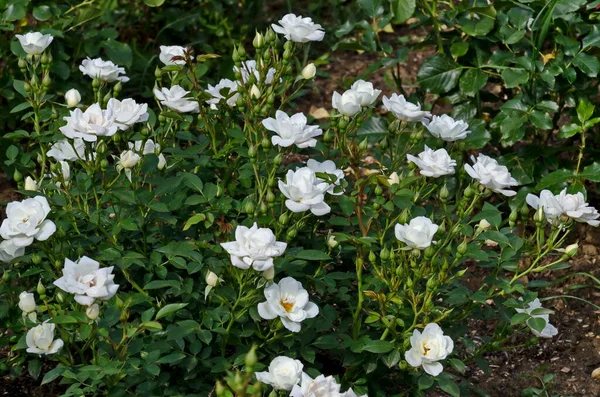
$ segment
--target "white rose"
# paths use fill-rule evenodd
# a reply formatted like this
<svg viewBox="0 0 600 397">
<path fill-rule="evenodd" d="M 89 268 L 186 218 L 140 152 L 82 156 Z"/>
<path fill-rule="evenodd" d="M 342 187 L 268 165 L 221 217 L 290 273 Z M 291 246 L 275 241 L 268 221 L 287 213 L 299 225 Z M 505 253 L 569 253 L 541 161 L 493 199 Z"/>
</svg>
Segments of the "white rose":
<svg viewBox="0 0 600 397">
<path fill-rule="evenodd" d="M 526 308 L 522 309 L 516 308 L 515 310 L 519 313 L 526 313 L 532 316 L 527 320 L 527 324 L 530 328 L 533 334 L 539 337 L 550 338 L 558 334 L 558 330 L 551 324 L 549 322 L 549 313 L 539 314 L 532 314 L 537 309 L 543 309 L 540 300 L 537 298 L 530 302 Z M 540 318 L 545 320 L 545 326 L 541 332 L 534 329 L 530 324 L 530 320 L 535 318 Z"/>
<path fill-rule="evenodd" d="M 276 110 L 276 118 L 271 117 L 262 121 L 263 126 L 268 130 L 278 134 L 271 138 L 272 144 L 281 147 L 288 147 L 295 144 L 298 148 L 316 147 L 317 141 L 314 137 L 321 135 L 323 131 L 317 126 L 307 125 L 307 117 L 302 113 L 297 113 L 290 117 L 284 111 Z"/>
<path fill-rule="evenodd" d="M 208 89 L 204 91 L 208 93 L 214 97 L 206 101 L 207 104 L 211 105 L 211 108 L 216 109 L 216 105 L 223 99 L 226 99 L 226 104 L 231 107 L 235 107 L 239 96 L 237 92 L 238 87 L 238 83 L 234 81 L 227 79 L 221 79 L 217 85 L 213 87 L 209 83 Z M 221 94 L 222 91 L 225 95 Z"/>
<path fill-rule="evenodd" d="M 25 247 L 18 246 L 11 240 L 5 240 L 0 243 L 0 262 L 9 262 L 16 258 L 24 255 L 25 251 Z"/>
<path fill-rule="evenodd" d="M 205 281 L 209 286 L 214 287 L 216 286 L 220 279 L 219 278 L 214 272 L 210 271 L 206 274 L 205 279 Z"/>
<path fill-rule="evenodd" d="M 307 167 L 316 173 L 320 173 L 327 174 L 335 182 L 331 183 L 327 180 L 323 179 L 318 176 L 315 181 L 315 185 L 319 185 L 324 182 L 328 183 L 329 187 L 327 193 L 334 195 L 339 195 L 343 194 L 343 190 L 337 187 L 341 186 L 341 182 L 344 178 L 344 171 L 338 169 L 336 165 L 333 161 L 329 160 L 322 162 L 312 159 L 307 160 Z"/>
<path fill-rule="evenodd" d="M 341 395 L 344 397 L 368 397 L 368 395 L 364 394 L 366 395 L 359 396 L 354 392 L 352 388 L 351 388 L 346 391 L 346 392 Z"/>
<path fill-rule="evenodd" d="M 430 116 L 430 112 L 421 110 L 420 104 L 414 104 L 407 101 L 403 95 L 392 94 L 390 98 L 383 96 L 383 103 L 385 109 L 393 113 L 395 117 L 401 120 L 412 122 L 421 121 L 422 119 Z"/>
<path fill-rule="evenodd" d="M 363 80 L 358 80 L 352 84 L 351 89 L 359 95 L 360 99 L 361 106 L 369 106 L 375 102 L 382 91 L 374 88 L 372 82 L 367 82 Z"/>
<path fill-rule="evenodd" d="M 429 323 L 425 328 L 422 334 L 415 329 L 410 339 L 411 349 L 405 353 L 405 359 L 411 366 L 416 367 L 422 366 L 425 372 L 433 376 L 438 376 L 443 370 L 443 366 L 438 361 L 445 359 L 453 351 L 454 343 L 450 337 L 444 335 L 442 330 L 436 323 Z"/>
<path fill-rule="evenodd" d="M 100 58 L 90 59 L 89 57 L 81 62 L 83 63 L 78 67 L 83 74 L 93 78 L 91 79 L 97 78 L 101 81 L 106 82 L 112 82 L 117 81 L 124 82 L 128 82 L 129 78 L 126 76 L 118 76 L 121 74 L 125 74 L 125 69 L 116 65 L 110 61 L 105 61 Z"/>
<path fill-rule="evenodd" d="M 308 318 L 313 318 L 317 316 L 319 312 L 319 308 L 313 302 L 309 302 L 308 292 L 302 286 L 302 284 L 291 277 L 285 277 L 277 284 L 272 284 L 264 289 L 264 293 L 266 301 L 258 304 L 258 313 L 264 319 L 271 320 L 280 317 L 284 327 L 293 332 L 299 332 L 301 329 L 301 322 Z"/>
<path fill-rule="evenodd" d="M 75 138 L 72 143 L 67 139 L 63 139 L 53 144 L 50 149 L 47 153 L 48 156 L 53 158 L 58 161 L 73 161 L 79 159 L 85 159 L 85 141 L 81 138 Z M 95 154 L 89 157 L 85 160 L 91 160 L 95 158 Z"/>
<path fill-rule="evenodd" d="M 412 218 L 409 223 L 404 225 L 396 224 L 395 229 L 395 235 L 398 240 L 404 242 L 409 248 L 420 249 L 428 248 L 433 242 L 434 244 L 433 238 L 439 227 L 439 226 L 435 224 L 428 218 L 423 216 Z"/>
<path fill-rule="evenodd" d="M 329 213 L 332 209 L 324 201 L 324 193 L 330 189 L 330 185 L 326 182 L 322 182 L 316 175 L 314 171 L 307 167 L 303 167 L 295 171 L 289 170 L 286 175 L 286 181 L 279 180 L 278 185 L 281 192 L 287 199 L 285 202 L 286 207 L 293 212 L 303 212 L 309 210 L 316 216 L 321 216 Z"/>
<path fill-rule="evenodd" d="M 177 65 L 185 65 L 186 63 L 185 59 L 181 59 L 173 60 L 172 57 L 178 57 L 185 58 L 185 47 L 179 46 L 160 46 L 160 51 L 159 58 L 162 63 L 168 66 Z M 189 58 L 194 59 L 193 56 Z"/>
<path fill-rule="evenodd" d="M 484 231 L 488 231 L 491 226 L 491 225 L 486 219 L 482 219 L 478 224 L 477 227 L 477 229 L 479 232 Z"/>
<path fill-rule="evenodd" d="M 58 129 L 68 138 L 81 138 L 87 142 L 96 142 L 99 136 L 112 136 L 117 132 L 118 126 L 115 122 L 113 113 L 110 109 L 102 110 L 99 104 L 95 103 L 83 112 L 78 107 L 70 112 L 70 117 L 63 117 L 68 124 Z"/>
<path fill-rule="evenodd" d="M 515 191 L 506 189 L 506 187 L 517 186 L 518 182 L 512 177 L 507 168 L 507 167 L 499 165 L 496 160 L 482 154 L 479 155 L 476 161 L 473 155 L 470 159 L 474 162 L 473 166 L 465 163 L 464 167 L 468 174 L 475 179 L 479 180 L 480 184 L 493 191 L 509 197 L 516 195 Z"/>
<path fill-rule="evenodd" d="M 309 80 L 314 78 L 316 74 L 316 68 L 314 64 L 315 63 L 308 63 L 303 69 L 301 73 L 301 77 L 304 79 Z"/>
<path fill-rule="evenodd" d="M 72 88 L 65 93 L 65 100 L 68 107 L 77 107 L 81 101 L 81 95 L 77 89 Z"/>
<path fill-rule="evenodd" d="M 164 86 L 161 90 L 155 89 L 153 91 L 156 97 L 161 103 L 163 105 L 178 112 L 185 113 L 192 112 L 199 113 L 199 105 L 197 101 L 185 97 L 190 92 L 185 90 L 180 85 L 175 85 L 169 89 Z"/>
<path fill-rule="evenodd" d="M 130 98 L 120 101 L 114 98 L 108 100 L 107 109 L 111 109 L 114 119 L 114 121 L 120 130 L 128 130 L 133 124 L 147 121 L 149 116 L 147 111 L 148 105 L 146 104 L 139 104 L 134 100 Z"/>
<path fill-rule="evenodd" d="M 236 66 L 233 67 L 234 72 L 240 72 L 243 84 L 247 82 L 252 73 L 255 77 L 257 83 L 261 83 L 261 77 L 260 72 L 257 68 L 257 64 L 255 60 L 248 60 L 242 63 L 241 70 Z M 266 75 L 264 83 L 268 85 L 272 83 L 276 70 L 273 68 L 269 68 Z"/>
<path fill-rule="evenodd" d="M 63 276 L 54 282 L 54 285 L 66 292 L 75 294 L 74 299 L 81 305 L 89 306 L 93 304 L 96 299 L 104 300 L 108 300 L 115 295 L 120 285 L 114 284 L 113 267 L 100 268 L 98 262 L 86 256 L 84 256 L 75 263 L 66 257 L 63 272 Z"/>
<path fill-rule="evenodd" d="M 237 226 L 235 233 L 236 241 L 231 242 L 221 243 L 221 246 L 230 254 L 232 265 L 241 269 L 247 269 L 251 267 L 258 271 L 265 271 L 273 266 L 273 258 L 282 255 L 287 247 L 287 243 L 276 241 L 276 237 L 270 229 L 266 228 L 258 228 L 256 221 L 251 228 L 240 225 Z"/>
<path fill-rule="evenodd" d="M 96 320 L 99 316 L 99 305 L 95 303 L 91 305 L 86 309 L 86 316 L 91 320 Z"/>
<path fill-rule="evenodd" d="M 468 124 L 461 120 L 455 120 L 451 117 L 445 114 L 441 116 L 434 115 L 431 120 L 426 118 L 421 122 L 433 136 L 443 139 L 445 141 L 452 142 L 458 140 L 464 139 L 472 132 L 467 129 L 469 128 Z"/>
<path fill-rule="evenodd" d="M 34 296 L 34 295 L 35 294 L 24 291 L 19 295 L 19 301 L 18 305 L 21 310 L 26 314 L 33 312 L 36 310 L 36 304 Z"/>
<path fill-rule="evenodd" d="M 280 25 L 272 24 L 272 28 L 276 33 L 283 34 L 286 39 L 299 43 L 305 43 L 309 41 L 322 41 L 324 37 L 325 33 L 319 24 L 315 24 L 310 17 L 297 16 L 294 14 L 288 14 L 278 21 Z"/>
<path fill-rule="evenodd" d="M 139 155 L 131 150 L 126 150 L 128 151 L 123 151 L 120 156 L 119 163 L 119 165 L 123 168 L 133 168 L 138 163 L 141 158 Z"/>
<path fill-rule="evenodd" d="M 344 396 L 340 392 L 341 387 L 332 376 L 325 377 L 323 374 L 313 379 L 305 373 L 303 373 L 301 383 L 300 385 L 294 385 L 290 393 L 290 397 L 340 397 Z"/>
<path fill-rule="evenodd" d="M 594 207 L 590 207 L 585 201 L 583 194 L 579 192 L 575 194 L 568 194 L 566 187 L 558 195 L 554 195 L 550 190 L 542 190 L 539 197 L 529 193 L 526 198 L 527 203 L 535 209 L 542 207 L 548 222 L 558 225 L 568 217 L 578 222 L 587 223 L 592 226 L 600 226 L 600 220 L 596 220 L 600 217 L 600 215 Z"/>
<path fill-rule="evenodd" d="M 10 239 L 16 247 L 25 247 L 29 245 L 33 242 L 34 238 L 39 241 L 45 241 L 56 231 L 56 227 L 54 223 L 46 218 L 50 211 L 50 207 L 46 198 L 42 196 L 35 197 L 9 203 L 6 208 L 6 217 L 3 221 L 0 227 L 0 235 L 6 240 Z"/>
<path fill-rule="evenodd" d="M 53 36 L 49 34 L 44 35 L 39 32 L 29 32 L 24 35 L 16 35 L 16 37 L 19 41 L 24 51 L 28 54 L 35 55 L 39 55 L 43 53 L 53 40 Z"/>
<path fill-rule="evenodd" d="M 272 360 L 268 368 L 268 371 L 262 372 L 256 372 L 256 377 L 258 381 L 270 385 L 276 390 L 284 390 L 289 391 L 301 380 L 303 365 L 300 361 L 284 356 L 278 356 Z"/>
<path fill-rule="evenodd" d="M 361 109 L 361 95 L 353 90 L 347 90 L 341 96 L 338 92 L 334 92 L 332 98 L 332 107 L 337 110 L 341 114 L 348 116 L 353 116 L 357 114 Z"/>
<path fill-rule="evenodd" d="M 139 153 L 141 152 L 143 155 L 150 154 L 157 154 L 159 160 L 157 166 L 158 169 L 161 170 L 165 168 L 167 164 L 166 159 L 162 153 L 160 153 L 161 148 L 159 143 L 154 143 L 152 139 L 148 139 L 144 142 L 143 151 L 142 148 L 142 141 L 129 142 L 128 145 L 129 149 Z"/>
<path fill-rule="evenodd" d="M 29 330 L 26 335 L 26 343 L 28 347 L 26 350 L 29 353 L 40 354 L 53 354 L 58 352 L 65 343 L 60 339 L 54 340 L 55 323 L 48 323 L 48 319 L 45 322 Z"/>
<path fill-rule="evenodd" d="M 38 190 L 38 186 L 36 181 L 32 178 L 29 176 L 28 175 L 25 179 L 24 184 L 24 189 L 30 191 L 36 191 Z"/>
<path fill-rule="evenodd" d="M 432 150 L 425 144 L 424 151 L 419 154 L 418 158 L 410 154 L 406 154 L 409 161 L 414 163 L 419 167 L 421 175 L 437 178 L 441 176 L 453 174 L 455 171 L 456 161 L 451 158 L 445 149 Z"/>
</svg>

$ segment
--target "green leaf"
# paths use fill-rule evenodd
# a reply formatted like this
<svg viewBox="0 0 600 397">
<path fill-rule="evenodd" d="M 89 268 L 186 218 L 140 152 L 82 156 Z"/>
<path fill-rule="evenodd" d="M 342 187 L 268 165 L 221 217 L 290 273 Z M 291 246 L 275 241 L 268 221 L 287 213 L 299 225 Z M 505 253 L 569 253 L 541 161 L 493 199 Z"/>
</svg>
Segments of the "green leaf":
<svg viewBox="0 0 600 397">
<path fill-rule="evenodd" d="M 445 392 L 449 394 L 453 397 L 460 397 L 460 390 L 457 384 L 451 380 L 447 379 L 439 379 L 438 382 L 438 386 Z"/>
<path fill-rule="evenodd" d="M 464 374 L 466 370 L 466 366 L 465 365 L 461 360 L 453 358 L 451 358 L 447 361 L 449 361 L 453 368 L 457 371 L 462 374 Z"/>
<path fill-rule="evenodd" d="M 488 221 L 491 225 L 496 227 L 499 226 L 502 221 L 502 214 L 496 207 L 489 203 L 485 202 L 483 208 L 480 213 L 474 216 L 471 220 L 471 222 L 478 222 L 484 219 Z"/>
<path fill-rule="evenodd" d="M 51 323 L 60 324 L 78 323 L 78 320 L 74 317 L 67 315 L 58 315 L 60 316 L 53 317 L 50 321 Z"/>
<path fill-rule="evenodd" d="M 468 35 L 473 36 L 484 36 L 491 32 L 494 27 L 496 12 L 494 8 L 491 6 L 484 8 L 472 8 L 466 11 L 459 16 L 459 21 L 462 31 Z"/>
<path fill-rule="evenodd" d="M 312 344 L 316 347 L 320 349 L 333 349 L 339 346 L 339 343 L 337 339 L 334 335 L 325 335 L 316 339 Z"/>
<path fill-rule="evenodd" d="M 393 349 L 393 345 L 388 341 L 378 340 L 372 340 L 368 342 L 363 346 L 363 350 L 370 352 L 379 354 L 383 353 L 387 353 Z"/>
<path fill-rule="evenodd" d="M 183 360 L 186 356 L 185 354 L 181 353 L 172 353 L 162 357 L 159 360 L 155 361 L 159 364 L 172 364 L 179 361 Z"/>
<path fill-rule="evenodd" d="M 24 102 L 20 104 L 11 109 L 10 113 L 16 113 L 29 108 L 31 107 L 31 104 L 28 102 Z"/>
<path fill-rule="evenodd" d="M 552 119 L 547 113 L 539 110 L 533 110 L 530 115 L 530 120 L 532 124 L 541 130 L 549 130 L 553 128 L 553 124 Z"/>
<path fill-rule="evenodd" d="M 37 379 L 39 376 L 41 372 L 41 364 L 40 360 L 36 359 L 29 361 L 28 366 L 28 371 L 30 375 L 33 379 Z"/>
<path fill-rule="evenodd" d="M 367 15 L 371 18 L 375 18 L 379 16 L 384 12 L 381 0 L 358 0 L 357 2 L 360 8 L 364 10 Z"/>
<path fill-rule="evenodd" d="M 535 188 L 535 190 L 540 190 L 545 189 L 552 186 L 559 185 L 563 183 L 568 181 L 569 179 L 573 177 L 573 171 L 565 169 L 559 169 L 544 176 L 538 183 Z"/>
<path fill-rule="evenodd" d="M 144 0 L 144 3 L 149 6 L 152 7 L 158 7 L 162 5 L 165 1 L 166 0 Z"/>
<path fill-rule="evenodd" d="M 403 23 L 409 19 L 414 13 L 416 8 L 416 0 L 396 0 L 396 2 L 393 6 L 393 10 L 394 16 L 393 22 L 397 24 Z"/>
<path fill-rule="evenodd" d="M 600 182 L 600 163 L 596 162 L 593 163 L 593 164 L 586 166 L 583 170 L 579 175 L 581 177 L 594 182 Z"/>
<path fill-rule="evenodd" d="M 3 20 L 9 22 L 20 20 L 26 17 L 26 10 L 24 6 L 20 4 L 16 4 L 16 2 L 10 2 L 6 8 L 3 14 Z"/>
<path fill-rule="evenodd" d="M 582 131 L 582 129 L 580 125 L 573 123 L 571 124 L 567 124 L 562 126 L 560 129 L 559 133 L 557 134 L 557 138 L 562 138 L 560 139 L 569 138 Z"/>
<path fill-rule="evenodd" d="M 507 88 L 514 88 L 524 84 L 529 80 L 529 73 L 525 69 L 521 68 L 507 68 L 502 71 L 501 76 L 504 81 Z"/>
<path fill-rule="evenodd" d="M 354 210 L 354 203 L 351 198 L 346 196 L 347 195 L 343 195 L 339 197 L 339 205 L 343 213 L 347 216 L 349 216 L 353 214 Z"/>
<path fill-rule="evenodd" d="M 41 21 L 45 21 L 51 18 L 52 16 L 52 12 L 49 6 L 45 5 L 40 5 L 42 6 L 38 6 L 33 9 L 33 15 L 36 20 Z"/>
<path fill-rule="evenodd" d="M 203 185 L 202 181 L 197 175 L 190 173 L 184 173 L 182 174 L 183 180 L 185 185 L 201 193 L 202 193 L 203 189 Z"/>
<path fill-rule="evenodd" d="M 177 281 L 173 280 L 154 280 L 147 283 L 143 288 L 147 290 L 151 289 L 170 288 L 179 288 L 181 284 Z"/>
<path fill-rule="evenodd" d="M 187 303 L 176 303 L 172 304 L 169 304 L 160 309 L 157 314 L 154 320 L 158 320 L 183 308 L 189 304 Z"/>
<path fill-rule="evenodd" d="M 430 376 L 422 373 L 418 380 L 418 389 L 421 390 L 426 390 L 432 387 L 434 383 L 434 378 Z"/>
<path fill-rule="evenodd" d="M 425 60 L 418 71 L 417 77 L 417 81 L 420 86 L 430 92 L 439 94 L 448 92 L 454 88 L 458 83 L 463 67 L 445 56 L 440 54 L 439 54 Z"/>
<path fill-rule="evenodd" d="M 600 45 L 600 25 L 593 25 L 591 31 L 582 41 L 583 46 L 583 50 L 587 49 L 589 47 L 599 47 Z"/>
<path fill-rule="evenodd" d="M 466 95 L 472 97 L 474 96 L 484 87 L 488 80 L 488 75 L 484 72 L 479 69 L 467 69 L 463 74 L 460 79 L 459 84 L 460 90 Z"/>
<path fill-rule="evenodd" d="M 545 319 L 540 317 L 535 317 L 533 318 L 529 318 L 527 321 L 527 325 L 533 329 L 539 332 L 540 332 L 545 328 L 547 323 Z"/>
<path fill-rule="evenodd" d="M 119 42 L 111 38 L 106 40 L 104 45 L 109 59 L 115 63 L 120 66 L 124 66 L 131 67 L 133 57 L 131 48 L 128 44 Z"/>
<path fill-rule="evenodd" d="M 310 260 L 319 261 L 324 261 L 332 259 L 325 252 L 317 250 L 302 250 L 295 254 L 295 257 L 298 259 Z"/>
<path fill-rule="evenodd" d="M 577 110 L 578 119 L 582 124 L 592 117 L 593 113 L 594 113 L 595 107 L 592 103 L 585 99 L 581 99 L 579 102 L 576 110 Z"/>
<path fill-rule="evenodd" d="M 384 356 L 381 358 L 383 363 L 389 368 L 395 367 L 399 362 L 402 357 L 401 353 L 397 350 L 392 350 L 389 355 Z"/>
<path fill-rule="evenodd" d="M 146 321 L 148 322 L 143 322 L 140 326 L 140 328 L 147 329 L 151 331 L 158 331 L 162 330 L 162 325 L 159 323 L 155 321 Z"/>
<path fill-rule="evenodd" d="M 467 53 L 469 49 L 469 42 L 458 41 L 451 44 L 450 49 L 451 55 L 455 58 L 461 57 Z"/>
<path fill-rule="evenodd" d="M 583 53 L 579 53 L 578 55 L 573 58 L 572 63 L 578 68 L 585 74 L 590 77 L 596 77 L 600 69 L 600 61 L 594 56 Z"/>
<path fill-rule="evenodd" d="M 44 385 L 51 382 L 57 378 L 65 372 L 68 368 L 60 366 L 57 367 L 47 372 L 44 376 L 42 380 L 41 385 Z"/>
<path fill-rule="evenodd" d="M 183 232 L 187 230 L 192 226 L 196 224 L 205 220 L 206 219 L 206 215 L 202 213 L 198 214 L 195 214 L 187 220 L 183 228 Z"/>
</svg>

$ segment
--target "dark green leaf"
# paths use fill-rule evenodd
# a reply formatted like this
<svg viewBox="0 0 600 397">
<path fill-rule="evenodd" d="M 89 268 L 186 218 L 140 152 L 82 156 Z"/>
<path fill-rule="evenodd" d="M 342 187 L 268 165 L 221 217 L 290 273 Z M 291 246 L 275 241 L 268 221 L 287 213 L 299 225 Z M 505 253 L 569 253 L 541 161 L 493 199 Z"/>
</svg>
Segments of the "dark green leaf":
<svg viewBox="0 0 600 397">
<path fill-rule="evenodd" d="M 572 124 L 568 124 L 564 125 L 560 128 L 560 132 L 557 135 L 558 138 L 569 138 L 580 132 L 581 132 L 581 126 L 577 124 L 573 123 Z"/>
<path fill-rule="evenodd" d="M 507 68 L 502 71 L 501 76 L 504 81 L 507 88 L 514 88 L 524 84 L 529 80 L 529 73 L 525 69 L 519 68 Z"/>
<path fill-rule="evenodd" d="M 39 21 L 45 21 L 51 18 L 52 17 L 52 13 L 50 7 L 46 5 L 40 5 L 42 6 L 38 6 L 33 9 L 33 17 Z"/>
<path fill-rule="evenodd" d="M 386 353 L 393 349 L 393 345 L 390 342 L 381 340 L 372 340 L 368 342 L 363 346 L 363 350 L 370 352 L 379 354 L 384 353 Z"/>
<path fill-rule="evenodd" d="M 553 124 L 552 119 L 548 114 L 542 111 L 537 110 L 533 110 L 530 115 L 530 120 L 534 126 L 542 130 L 549 130 L 553 128 Z"/>
<path fill-rule="evenodd" d="M 324 252 L 317 250 L 302 250 L 295 254 L 295 257 L 298 259 L 310 260 L 321 261 L 330 260 L 331 258 Z"/>
<path fill-rule="evenodd" d="M 394 20 L 393 18 L 394 23 L 398 24 L 402 23 L 406 21 L 413 15 L 416 8 L 416 0 L 395 0 L 395 4 L 393 4 Z"/>
<path fill-rule="evenodd" d="M 41 372 L 41 364 L 40 360 L 36 359 L 29 361 L 28 366 L 28 371 L 30 375 L 33 379 L 37 379 L 39 376 Z"/>
<path fill-rule="evenodd" d="M 466 95 L 472 97 L 476 95 L 478 91 L 484 87 L 488 80 L 488 75 L 479 69 L 468 69 L 462 75 L 459 82 L 459 86 L 462 92 Z"/>
<path fill-rule="evenodd" d="M 600 163 L 598 162 L 594 162 L 593 164 L 586 166 L 583 170 L 579 175 L 581 177 L 594 182 L 600 182 Z"/>
<path fill-rule="evenodd" d="M 583 53 L 579 53 L 578 55 L 573 58 L 572 63 L 578 68 L 585 74 L 590 77 L 596 77 L 600 69 L 600 61 L 594 56 L 587 54 Z"/>
<path fill-rule="evenodd" d="M 565 169 L 559 169 L 544 176 L 538 183 L 534 189 L 539 190 L 545 189 L 552 186 L 559 185 L 563 183 L 568 181 L 573 175 L 573 171 Z"/>
<path fill-rule="evenodd" d="M 453 397 L 460 397 L 460 390 L 457 384 L 451 380 L 449 379 L 439 379 L 438 382 L 438 386 L 445 392 L 449 394 Z"/>
<path fill-rule="evenodd" d="M 132 55 L 132 50 L 128 44 L 119 42 L 111 38 L 108 38 L 105 43 L 105 48 L 109 59 L 115 63 L 120 66 L 125 66 L 130 67 L 132 63 L 133 56 Z"/>
<path fill-rule="evenodd" d="M 445 56 L 440 54 L 439 54 L 425 60 L 418 71 L 417 77 L 417 81 L 422 87 L 428 91 L 439 94 L 448 92 L 454 88 L 458 83 L 463 67 Z"/>
<path fill-rule="evenodd" d="M 166 0 L 144 0 L 144 3 L 149 6 L 152 7 L 158 7 L 162 5 L 165 1 Z"/>
</svg>

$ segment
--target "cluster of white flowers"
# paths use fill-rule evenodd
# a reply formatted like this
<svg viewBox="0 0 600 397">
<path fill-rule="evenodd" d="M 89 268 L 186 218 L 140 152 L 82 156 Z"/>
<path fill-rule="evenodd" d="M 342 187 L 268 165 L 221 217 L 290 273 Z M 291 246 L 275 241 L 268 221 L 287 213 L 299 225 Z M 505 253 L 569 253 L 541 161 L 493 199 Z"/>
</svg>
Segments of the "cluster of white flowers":
<svg viewBox="0 0 600 397">
<path fill-rule="evenodd" d="M 590 207 L 585 201 L 583 193 L 579 192 L 575 194 L 568 194 L 566 187 L 557 196 L 548 190 L 542 190 L 539 197 L 529 193 L 526 198 L 526 202 L 531 206 L 536 209 L 542 208 L 546 217 L 547 221 L 557 226 L 569 219 L 579 222 L 588 224 L 596 227 L 600 225 L 600 214 L 594 207 Z"/>
<path fill-rule="evenodd" d="M 337 110 L 341 114 L 347 116 L 353 116 L 360 112 L 362 108 L 367 107 L 373 104 L 381 93 L 381 90 L 375 89 L 372 83 L 361 80 L 357 80 L 351 87 L 351 88 L 340 95 L 338 92 L 334 92 L 332 98 L 332 107 Z"/>
</svg>

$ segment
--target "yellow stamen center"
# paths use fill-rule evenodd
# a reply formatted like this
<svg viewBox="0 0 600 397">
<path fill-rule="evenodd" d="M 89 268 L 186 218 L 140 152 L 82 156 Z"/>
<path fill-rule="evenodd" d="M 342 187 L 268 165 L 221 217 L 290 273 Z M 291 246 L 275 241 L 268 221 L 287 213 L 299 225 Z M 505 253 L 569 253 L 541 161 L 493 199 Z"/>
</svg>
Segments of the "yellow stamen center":
<svg viewBox="0 0 600 397">
<path fill-rule="evenodd" d="M 280 300 L 280 303 L 286 312 L 288 312 L 292 311 L 293 307 L 294 307 L 294 303 L 289 302 L 286 300 Z"/>
</svg>

